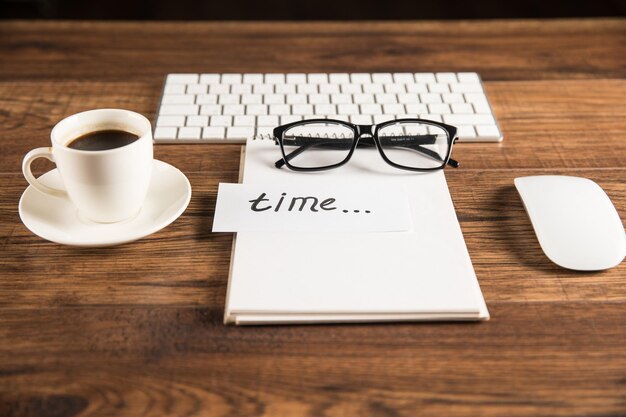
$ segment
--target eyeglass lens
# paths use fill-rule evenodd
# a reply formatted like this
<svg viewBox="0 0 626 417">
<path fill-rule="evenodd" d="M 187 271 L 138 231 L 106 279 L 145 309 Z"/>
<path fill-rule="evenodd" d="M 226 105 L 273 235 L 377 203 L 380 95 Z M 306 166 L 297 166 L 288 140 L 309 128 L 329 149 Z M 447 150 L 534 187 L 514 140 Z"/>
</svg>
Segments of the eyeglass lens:
<svg viewBox="0 0 626 417">
<path fill-rule="evenodd" d="M 424 123 L 412 122 L 400 122 L 388 125 L 379 129 L 378 136 L 384 155 L 393 163 L 410 168 L 429 169 L 443 167 L 449 151 L 450 143 L 447 132 L 441 127 Z"/>
<path fill-rule="evenodd" d="M 354 131 L 350 128 L 344 125 L 331 122 L 325 123 L 310 123 L 293 126 L 285 131 L 282 139 L 285 155 L 289 155 L 291 165 L 300 168 L 317 168 L 329 166 L 340 163 L 348 157 L 351 148 L 355 139 Z"/>
</svg>

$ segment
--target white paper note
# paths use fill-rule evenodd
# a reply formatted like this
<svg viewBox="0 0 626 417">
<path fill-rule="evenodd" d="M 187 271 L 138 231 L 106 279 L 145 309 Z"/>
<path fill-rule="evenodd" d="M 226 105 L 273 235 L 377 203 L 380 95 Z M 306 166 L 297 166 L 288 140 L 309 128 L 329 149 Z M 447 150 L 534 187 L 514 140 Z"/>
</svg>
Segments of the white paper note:
<svg viewBox="0 0 626 417">
<path fill-rule="evenodd" d="M 236 184 L 220 183 L 219 187 L 212 232 L 271 231 L 276 232 L 395 232 L 411 230 L 411 219 L 408 199 L 404 186 L 396 184 L 341 183 L 301 184 Z"/>
</svg>

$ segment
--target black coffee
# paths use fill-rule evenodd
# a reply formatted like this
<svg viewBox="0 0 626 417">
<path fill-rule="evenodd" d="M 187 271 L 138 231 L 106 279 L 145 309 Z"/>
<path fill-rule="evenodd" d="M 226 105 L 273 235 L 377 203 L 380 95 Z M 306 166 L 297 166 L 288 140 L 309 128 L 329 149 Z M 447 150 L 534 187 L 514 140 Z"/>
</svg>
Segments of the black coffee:
<svg viewBox="0 0 626 417">
<path fill-rule="evenodd" d="M 117 148 L 130 144 L 139 139 L 139 136 L 129 132 L 120 130 L 104 130 L 87 133 L 73 140 L 67 144 L 69 148 L 86 151 L 99 151 Z"/>
</svg>

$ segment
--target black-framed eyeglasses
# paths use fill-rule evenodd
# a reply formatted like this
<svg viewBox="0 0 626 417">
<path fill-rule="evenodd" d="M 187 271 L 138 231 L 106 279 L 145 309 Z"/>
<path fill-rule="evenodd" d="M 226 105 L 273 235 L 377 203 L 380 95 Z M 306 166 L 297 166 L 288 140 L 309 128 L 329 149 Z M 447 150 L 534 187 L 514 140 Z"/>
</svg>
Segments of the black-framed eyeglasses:
<svg viewBox="0 0 626 417">
<path fill-rule="evenodd" d="M 448 165 L 457 168 L 460 164 L 451 157 L 452 146 L 457 139 L 457 128 L 438 122 L 421 119 L 399 119 L 372 125 L 356 125 L 341 120 L 325 119 L 313 119 L 295 122 L 277 127 L 273 131 L 275 141 L 280 147 L 283 158 L 275 162 L 276 169 L 286 165 L 289 169 L 297 171 L 316 171 L 332 169 L 343 165 L 349 161 L 357 147 L 376 147 L 384 161 L 396 168 L 413 171 L 431 171 L 441 169 Z"/>
</svg>

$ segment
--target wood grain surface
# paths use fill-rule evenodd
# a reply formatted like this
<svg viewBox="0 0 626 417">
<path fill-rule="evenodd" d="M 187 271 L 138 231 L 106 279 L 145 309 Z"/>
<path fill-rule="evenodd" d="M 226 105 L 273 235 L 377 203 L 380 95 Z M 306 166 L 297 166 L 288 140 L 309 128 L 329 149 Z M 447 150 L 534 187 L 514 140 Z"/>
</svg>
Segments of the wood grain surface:
<svg viewBox="0 0 626 417">
<path fill-rule="evenodd" d="M 590 177 L 605 189 L 624 220 L 626 209 L 626 20 L 603 20 L 383 23 L 184 23 L 6 22 L 0 23 L 0 405 L 0 416 L 377 416 L 626 416 L 626 266 L 595 273 L 572 272 L 557 267 L 543 255 L 512 181 L 516 177 L 543 173 Z M 154 117 L 163 78 L 168 72 L 479 71 L 506 139 L 500 144 L 458 144 L 453 153 L 463 166 L 445 173 L 475 270 L 492 316 L 490 322 L 304 326 L 228 327 L 222 324 L 232 236 L 210 232 L 218 182 L 237 181 L 240 146 L 158 145 L 154 156 L 180 168 L 190 179 L 194 194 L 186 213 L 167 228 L 140 241 L 108 249 L 77 249 L 47 242 L 31 234 L 18 219 L 17 204 L 26 184 L 20 171 L 22 156 L 31 148 L 48 145 L 51 126 L 67 115 L 91 108 L 122 107 Z M 48 171 L 52 164 L 37 163 L 36 172 Z"/>
</svg>

